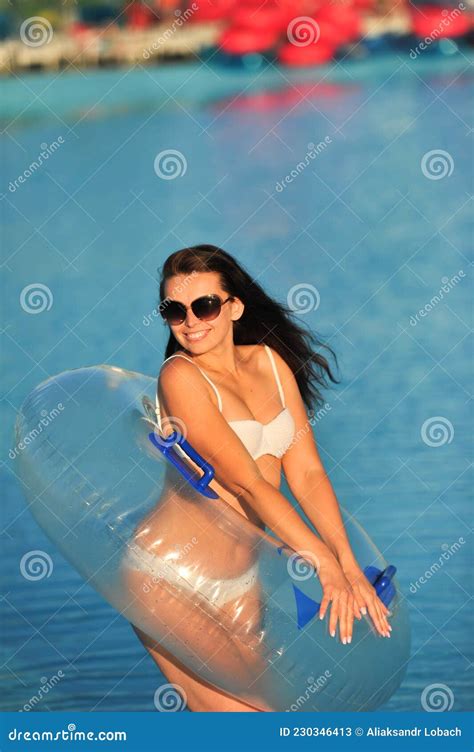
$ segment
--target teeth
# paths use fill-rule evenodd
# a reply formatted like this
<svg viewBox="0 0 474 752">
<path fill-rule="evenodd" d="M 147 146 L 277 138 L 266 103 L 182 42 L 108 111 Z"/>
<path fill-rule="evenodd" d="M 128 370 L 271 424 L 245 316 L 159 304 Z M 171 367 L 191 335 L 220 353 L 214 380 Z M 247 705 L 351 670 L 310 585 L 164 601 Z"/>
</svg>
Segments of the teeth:
<svg viewBox="0 0 474 752">
<path fill-rule="evenodd" d="M 191 334 L 191 333 L 186 334 L 187 338 L 193 340 L 195 340 L 203 338 L 207 333 L 206 331 L 202 331 L 204 332 L 195 333 Z"/>
</svg>

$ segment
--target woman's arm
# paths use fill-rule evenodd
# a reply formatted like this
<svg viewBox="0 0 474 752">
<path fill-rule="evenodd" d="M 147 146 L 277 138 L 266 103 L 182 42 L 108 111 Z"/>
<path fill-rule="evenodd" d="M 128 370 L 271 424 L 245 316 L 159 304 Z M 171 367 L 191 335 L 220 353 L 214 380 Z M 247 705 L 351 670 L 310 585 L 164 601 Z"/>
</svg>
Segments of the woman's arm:
<svg viewBox="0 0 474 752">
<path fill-rule="evenodd" d="M 347 536 L 336 496 L 322 463 L 315 441 L 312 428 L 314 421 L 308 418 L 295 377 L 287 364 L 277 353 L 273 351 L 285 396 L 285 401 L 295 420 L 295 436 L 292 444 L 285 454 L 282 461 L 284 472 L 292 493 L 328 547 L 341 563 L 352 564 L 356 561 Z"/>
<path fill-rule="evenodd" d="M 175 359 L 165 364 L 160 374 L 158 389 L 160 402 L 165 408 L 167 417 L 162 420 L 164 433 L 169 433 L 166 427 L 168 420 L 171 431 L 174 417 L 193 447 L 214 466 L 216 480 L 233 495 L 246 501 L 270 529 L 283 541 L 293 549 L 312 553 L 319 559 L 331 559 L 331 553 L 317 535 L 313 533 L 287 499 L 263 477 L 257 465 L 237 435 L 230 427 L 218 409 L 215 400 L 215 396 L 196 367 L 183 359 Z"/>
<path fill-rule="evenodd" d="M 339 504 L 329 479 L 323 467 L 308 467 L 295 478 L 295 473 L 288 469 L 289 461 L 286 461 L 285 473 L 291 490 L 303 510 L 314 525 L 328 547 L 338 559 L 342 567 L 358 565 L 349 541 L 341 514 Z"/>
<path fill-rule="evenodd" d="M 245 500 L 271 530 L 283 541 L 305 558 L 314 563 L 323 589 L 323 598 L 320 608 L 320 618 L 324 617 L 330 603 L 332 603 L 329 624 L 330 633 L 334 636 L 338 622 L 341 640 L 350 642 L 354 612 L 350 585 L 333 554 L 314 532 L 306 525 L 292 505 L 280 492 L 264 479 L 257 465 L 237 435 L 222 416 L 215 402 L 215 396 L 199 371 L 194 365 L 183 359 L 175 359 L 165 364 L 160 374 L 158 390 L 161 405 L 165 405 L 166 418 L 162 422 L 164 433 L 168 434 L 165 421 L 169 420 L 172 428 L 174 417 L 189 441 L 214 467 L 216 480 L 236 497 Z"/>
<path fill-rule="evenodd" d="M 316 444 L 312 429 L 314 421 L 308 418 L 295 377 L 286 363 L 278 354 L 274 353 L 287 404 L 295 420 L 296 426 L 295 439 L 283 458 L 283 468 L 289 487 L 303 510 L 315 527 L 328 548 L 338 560 L 345 576 L 351 585 L 354 598 L 354 606 L 355 616 L 368 611 L 380 633 L 388 636 L 391 629 L 385 616 L 390 612 L 380 600 L 360 568 L 352 549 L 347 535 L 337 499 L 328 476 L 323 466 Z"/>
</svg>

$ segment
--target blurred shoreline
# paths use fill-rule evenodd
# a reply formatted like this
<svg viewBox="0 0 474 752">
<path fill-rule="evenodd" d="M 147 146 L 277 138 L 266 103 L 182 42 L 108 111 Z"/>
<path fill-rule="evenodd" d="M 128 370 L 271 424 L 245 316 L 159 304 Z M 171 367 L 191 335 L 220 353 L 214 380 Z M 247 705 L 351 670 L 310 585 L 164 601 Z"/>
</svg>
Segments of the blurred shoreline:
<svg viewBox="0 0 474 752">
<path fill-rule="evenodd" d="M 55 70 L 70 68 L 112 67 L 136 64 L 154 65 L 168 61 L 192 59 L 216 48 L 225 23 L 219 22 L 180 24 L 176 21 L 158 24 L 146 29 L 121 28 L 116 25 L 87 29 L 78 34 L 53 31 L 45 25 L 36 31 L 36 39 L 29 43 L 19 38 L 9 38 L 0 43 L 0 74 L 8 75 L 18 71 Z M 409 36 L 411 28 L 410 17 L 406 10 L 402 9 L 385 15 L 367 15 L 363 17 L 363 37 L 367 40 L 373 40 L 388 35 L 399 37 Z"/>
</svg>

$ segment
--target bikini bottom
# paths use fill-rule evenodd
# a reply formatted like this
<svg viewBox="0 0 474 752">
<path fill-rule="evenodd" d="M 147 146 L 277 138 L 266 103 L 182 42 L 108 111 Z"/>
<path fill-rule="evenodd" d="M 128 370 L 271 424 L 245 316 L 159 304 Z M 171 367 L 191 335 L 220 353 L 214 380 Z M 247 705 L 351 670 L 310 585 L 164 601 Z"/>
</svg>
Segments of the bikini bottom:
<svg viewBox="0 0 474 752">
<path fill-rule="evenodd" d="M 162 579 L 188 592 L 197 593 L 205 597 L 214 608 L 218 609 L 228 602 L 236 599 L 244 595 L 254 586 L 258 579 L 258 561 L 254 562 L 243 574 L 237 577 L 228 579 L 214 579 L 193 573 L 190 567 L 181 566 L 177 564 L 172 564 L 164 558 L 154 554 L 140 547 L 128 547 L 121 565 L 149 574 L 156 582 Z"/>
</svg>

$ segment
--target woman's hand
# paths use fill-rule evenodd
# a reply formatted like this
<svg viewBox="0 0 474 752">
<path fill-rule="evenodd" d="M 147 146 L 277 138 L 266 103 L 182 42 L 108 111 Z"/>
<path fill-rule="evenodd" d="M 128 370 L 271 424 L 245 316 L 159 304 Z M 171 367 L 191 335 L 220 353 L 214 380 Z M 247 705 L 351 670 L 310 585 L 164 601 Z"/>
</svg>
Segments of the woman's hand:
<svg viewBox="0 0 474 752">
<path fill-rule="evenodd" d="M 323 597 L 319 612 L 319 618 L 323 619 L 330 604 L 331 608 L 329 623 L 329 629 L 331 636 L 335 637 L 336 627 L 339 622 L 339 635 L 343 644 L 350 643 L 352 638 L 354 616 L 356 605 L 350 583 L 344 574 L 339 563 L 333 555 L 318 559 L 318 575 L 323 591 Z M 359 613 L 358 618 L 362 618 Z"/>
<path fill-rule="evenodd" d="M 356 563 L 352 563 L 345 565 L 344 562 L 341 566 L 345 577 L 350 584 L 355 604 L 355 609 L 356 615 L 369 613 L 378 632 L 385 637 L 390 637 L 390 632 L 392 628 L 388 622 L 387 617 L 389 610 L 383 603 L 378 596 L 375 589 L 368 580 L 364 573 Z"/>
</svg>

